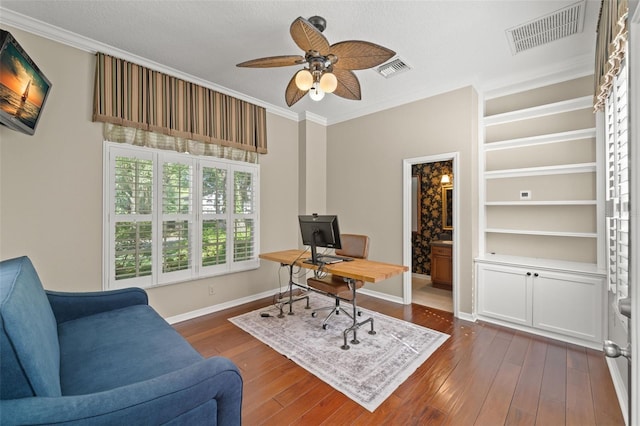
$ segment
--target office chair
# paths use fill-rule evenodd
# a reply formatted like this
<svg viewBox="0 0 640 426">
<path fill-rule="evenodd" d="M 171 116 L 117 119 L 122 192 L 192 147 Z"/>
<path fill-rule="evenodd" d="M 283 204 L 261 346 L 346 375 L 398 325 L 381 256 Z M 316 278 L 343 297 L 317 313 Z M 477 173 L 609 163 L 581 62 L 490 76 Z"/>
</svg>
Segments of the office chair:
<svg viewBox="0 0 640 426">
<path fill-rule="evenodd" d="M 353 320 L 352 315 L 340 305 L 341 300 L 352 304 L 356 313 L 361 316 L 361 312 L 357 308 L 355 297 L 355 293 L 349 285 L 347 279 L 338 275 L 328 274 L 321 278 L 314 277 L 307 280 L 308 286 L 319 291 L 333 296 L 335 300 L 335 305 L 316 309 L 312 313 L 313 318 L 317 316 L 317 312 L 325 310 L 330 310 L 329 314 L 324 320 L 322 324 L 322 329 L 327 329 L 329 319 L 334 315 L 343 313 Z M 336 249 L 335 254 L 341 256 L 362 259 L 368 258 L 369 242 L 369 237 L 364 235 L 346 234 L 340 235 L 342 249 Z M 364 285 L 364 281 L 353 281 L 356 290 Z"/>
</svg>

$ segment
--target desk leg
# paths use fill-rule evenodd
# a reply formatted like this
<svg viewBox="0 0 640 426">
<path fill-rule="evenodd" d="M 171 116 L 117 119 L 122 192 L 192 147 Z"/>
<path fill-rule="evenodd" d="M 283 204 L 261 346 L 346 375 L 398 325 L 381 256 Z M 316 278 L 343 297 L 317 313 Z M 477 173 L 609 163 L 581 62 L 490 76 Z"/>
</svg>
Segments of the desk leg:
<svg viewBox="0 0 640 426">
<path fill-rule="evenodd" d="M 310 309 L 309 296 L 305 296 L 298 298 L 294 299 L 293 294 L 293 287 L 296 283 L 293 280 L 293 270 L 294 266 L 292 263 L 291 265 L 281 264 L 281 266 L 289 266 L 289 300 L 286 302 L 280 305 L 280 312 L 278 316 L 280 318 L 284 318 L 283 306 L 289 304 L 289 310 L 288 315 L 294 315 L 292 308 L 293 308 L 293 303 L 297 301 L 306 299 L 306 305 L 305 309 Z"/>
<path fill-rule="evenodd" d="M 344 339 L 344 343 L 341 349 L 347 350 L 351 348 L 347 343 L 347 337 L 349 332 L 353 331 L 353 338 L 349 343 L 355 344 L 359 344 L 360 342 L 357 338 L 357 330 L 363 325 L 370 322 L 371 328 L 368 334 L 375 335 L 374 324 L 373 319 L 374 318 L 370 317 L 363 321 L 358 324 L 357 319 L 356 288 L 354 280 L 348 278 L 347 282 L 352 292 L 353 320 L 352 326 L 344 330 L 343 335 Z"/>
</svg>

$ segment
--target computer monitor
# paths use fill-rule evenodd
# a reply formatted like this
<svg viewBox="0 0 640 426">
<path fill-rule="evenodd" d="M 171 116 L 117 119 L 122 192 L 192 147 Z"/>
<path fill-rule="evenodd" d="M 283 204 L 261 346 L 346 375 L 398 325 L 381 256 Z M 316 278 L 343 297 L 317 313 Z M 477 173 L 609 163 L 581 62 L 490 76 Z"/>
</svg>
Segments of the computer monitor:
<svg viewBox="0 0 640 426">
<path fill-rule="evenodd" d="M 336 215 L 319 215 L 315 213 L 311 215 L 299 215 L 299 221 L 303 244 L 309 246 L 311 250 L 311 262 L 318 265 L 318 261 L 316 248 L 319 247 L 341 249 L 340 233 L 338 223 L 338 219 Z"/>
</svg>

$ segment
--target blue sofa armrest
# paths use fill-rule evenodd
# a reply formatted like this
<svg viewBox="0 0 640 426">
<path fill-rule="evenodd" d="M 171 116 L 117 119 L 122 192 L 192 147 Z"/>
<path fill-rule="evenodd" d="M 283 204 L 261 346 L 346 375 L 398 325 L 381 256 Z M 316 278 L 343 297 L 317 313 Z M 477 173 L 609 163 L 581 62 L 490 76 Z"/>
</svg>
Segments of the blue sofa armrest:
<svg viewBox="0 0 640 426">
<path fill-rule="evenodd" d="M 148 304 L 148 297 L 146 292 L 140 288 L 128 288 L 124 289 L 95 292 L 64 292 L 46 291 L 47 296 L 55 317 L 58 324 L 86 316 L 122 308 L 135 305 Z"/>
<path fill-rule="evenodd" d="M 200 419 L 210 411 L 216 412 L 216 420 L 210 419 L 206 423 L 227 426 L 241 425 L 242 378 L 236 366 L 227 358 L 213 357 L 176 371 L 145 381 L 107 391 L 83 395 L 55 397 L 33 397 L 0 401 L 0 424 L 5 425 L 32 424 L 94 424 L 98 425 L 129 424 L 163 424 L 179 417 L 190 424 L 190 412 Z M 206 403 L 205 409 L 199 410 Z"/>
</svg>

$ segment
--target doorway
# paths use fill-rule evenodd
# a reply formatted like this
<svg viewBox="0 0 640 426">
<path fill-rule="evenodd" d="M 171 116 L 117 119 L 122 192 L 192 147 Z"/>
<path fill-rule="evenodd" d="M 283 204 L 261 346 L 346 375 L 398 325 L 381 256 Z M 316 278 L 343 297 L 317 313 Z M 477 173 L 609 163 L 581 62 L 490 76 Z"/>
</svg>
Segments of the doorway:
<svg viewBox="0 0 640 426">
<path fill-rule="evenodd" d="M 415 303 L 452 312 L 457 316 L 458 304 L 457 265 L 458 237 L 455 231 L 458 218 L 457 210 L 458 184 L 458 153 L 447 153 L 438 155 L 412 158 L 403 160 L 403 264 L 412 266 L 403 276 L 403 300 L 405 304 Z"/>
</svg>

